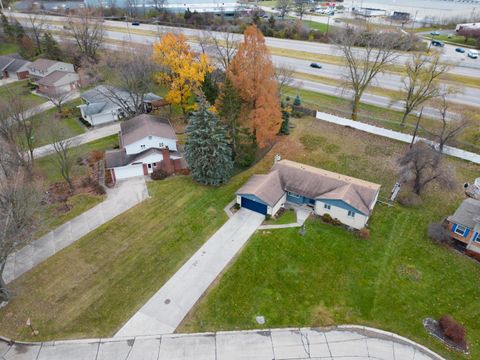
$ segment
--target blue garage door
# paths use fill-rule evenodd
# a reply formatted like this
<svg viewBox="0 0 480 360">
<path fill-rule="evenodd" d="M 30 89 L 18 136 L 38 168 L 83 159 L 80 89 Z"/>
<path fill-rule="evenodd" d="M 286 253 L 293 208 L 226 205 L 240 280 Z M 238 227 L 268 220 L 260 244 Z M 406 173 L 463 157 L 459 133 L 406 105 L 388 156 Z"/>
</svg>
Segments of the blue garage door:
<svg viewBox="0 0 480 360">
<path fill-rule="evenodd" d="M 249 199 L 242 196 L 241 201 L 241 206 L 243 207 L 262 214 L 267 214 L 267 206 L 263 204 Z"/>
</svg>

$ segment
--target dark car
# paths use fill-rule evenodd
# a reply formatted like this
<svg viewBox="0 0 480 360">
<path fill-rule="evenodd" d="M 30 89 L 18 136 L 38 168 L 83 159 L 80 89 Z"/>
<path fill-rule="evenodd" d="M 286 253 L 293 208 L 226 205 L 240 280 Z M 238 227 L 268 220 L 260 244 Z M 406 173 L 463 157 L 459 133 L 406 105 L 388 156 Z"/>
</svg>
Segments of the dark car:
<svg viewBox="0 0 480 360">
<path fill-rule="evenodd" d="M 434 46 L 440 47 L 444 47 L 445 44 L 442 41 L 434 40 L 430 43 Z"/>
<path fill-rule="evenodd" d="M 455 51 L 459 53 L 465 53 L 466 50 L 463 48 L 456 48 Z"/>
<path fill-rule="evenodd" d="M 134 26 L 140 26 L 140 22 L 136 21 L 134 21 L 134 23 L 133 21 L 131 25 Z"/>
<path fill-rule="evenodd" d="M 312 63 L 311 62 L 310 67 L 318 69 L 321 69 L 322 67 L 320 64 L 316 63 Z"/>
</svg>

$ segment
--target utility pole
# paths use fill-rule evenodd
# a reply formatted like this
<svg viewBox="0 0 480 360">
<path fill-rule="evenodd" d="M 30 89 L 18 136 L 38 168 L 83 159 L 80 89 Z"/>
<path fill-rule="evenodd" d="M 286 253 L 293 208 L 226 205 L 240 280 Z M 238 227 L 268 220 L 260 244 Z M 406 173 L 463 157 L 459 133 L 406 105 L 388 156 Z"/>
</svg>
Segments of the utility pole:
<svg viewBox="0 0 480 360">
<path fill-rule="evenodd" d="M 416 138 L 420 122 L 422 117 L 423 111 L 423 106 L 422 108 L 418 116 L 417 115 L 417 120 L 414 132 L 412 139 L 412 141 L 410 145 L 410 148 L 412 148 L 415 142 L 415 138 Z"/>
</svg>

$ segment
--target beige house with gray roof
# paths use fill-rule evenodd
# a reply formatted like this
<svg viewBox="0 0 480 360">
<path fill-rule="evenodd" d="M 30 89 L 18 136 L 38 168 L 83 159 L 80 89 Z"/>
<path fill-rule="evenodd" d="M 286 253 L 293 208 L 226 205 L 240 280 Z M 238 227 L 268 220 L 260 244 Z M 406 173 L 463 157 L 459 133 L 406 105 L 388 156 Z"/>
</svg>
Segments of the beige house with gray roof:
<svg viewBox="0 0 480 360">
<path fill-rule="evenodd" d="M 76 73 L 72 64 L 46 59 L 37 59 L 37 60 L 29 64 L 28 69 L 30 78 L 33 83 L 38 86 L 38 92 L 48 95 L 52 95 L 56 94 L 65 93 L 75 90 L 79 85 L 79 75 Z"/>
<path fill-rule="evenodd" d="M 260 213 L 273 216 L 285 203 L 289 202 L 294 204 L 310 206 L 317 215 L 329 214 L 333 218 L 337 219 L 344 224 L 353 228 L 358 229 L 365 227 L 376 203 L 380 189 L 380 185 L 318 168 L 287 160 L 282 160 L 275 163 L 270 172 L 265 175 L 254 175 L 237 192 L 237 203 L 241 206 Z"/>
</svg>

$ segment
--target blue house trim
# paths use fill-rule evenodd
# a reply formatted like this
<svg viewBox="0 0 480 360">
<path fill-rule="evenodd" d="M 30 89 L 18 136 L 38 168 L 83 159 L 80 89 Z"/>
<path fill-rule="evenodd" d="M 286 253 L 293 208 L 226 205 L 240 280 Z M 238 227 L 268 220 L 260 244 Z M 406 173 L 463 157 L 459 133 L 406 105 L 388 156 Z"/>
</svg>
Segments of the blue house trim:
<svg viewBox="0 0 480 360">
<path fill-rule="evenodd" d="M 293 203 L 300 205 L 305 204 L 315 205 L 315 199 L 313 199 L 300 195 L 291 192 L 287 192 L 287 201 Z"/>
<path fill-rule="evenodd" d="M 344 201 L 339 199 L 326 199 L 318 198 L 316 199 L 332 206 L 337 207 L 344 209 L 348 211 L 351 211 L 355 213 L 361 214 L 365 216 L 369 216 L 368 215 L 360 211 L 352 206 L 348 204 Z"/>
<path fill-rule="evenodd" d="M 258 202 L 267 206 L 269 206 L 268 204 L 256 196 L 255 195 L 247 194 L 236 194 L 242 197 L 246 198 L 250 200 Z"/>
</svg>

